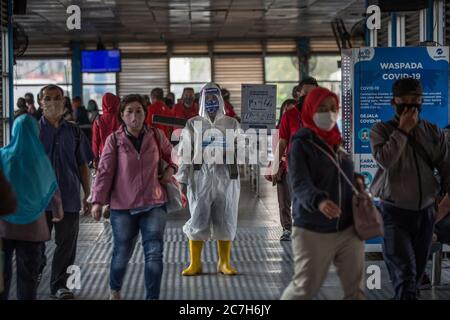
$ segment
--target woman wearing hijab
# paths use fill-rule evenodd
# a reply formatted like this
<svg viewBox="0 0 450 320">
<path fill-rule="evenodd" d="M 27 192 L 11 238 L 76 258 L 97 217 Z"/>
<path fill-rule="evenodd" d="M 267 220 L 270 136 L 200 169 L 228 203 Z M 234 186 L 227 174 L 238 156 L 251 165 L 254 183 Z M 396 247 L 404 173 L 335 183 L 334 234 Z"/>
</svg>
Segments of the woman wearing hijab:
<svg viewBox="0 0 450 320">
<path fill-rule="evenodd" d="M 346 182 L 329 156 L 333 157 L 347 176 L 354 181 L 353 163 L 350 156 L 341 147 L 342 138 L 336 124 L 339 106 L 337 96 L 327 89 L 318 87 L 314 89 L 307 95 L 301 115 L 303 126 L 292 139 L 292 147 L 288 155 L 289 175 L 293 200 L 293 222 L 292 242 L 294 258 L 294 276 L 280 299 L 312 299 L 318 293 L 332 263 L 336 266 L 337 274 L 341 281 L 345 299 L 364 299 L 363 284 L 364 246 L 354 231 L 352 213 L 352 189 Z"/>
<path fill-rule="evenodd" d="M 44 213 L 49 204 L 54 213 L 52 221 L 57 222 L 63 218 L 63 211 L 55 175 L 49 159 L 40 141 L 38 125 L 35 119 L 28 115 L 22 115 L 15 120 L 12 132 L 12 139 L 10 144 L 0 150 L 0 169 L 10 183 L 15 194 L 18 206 L 15 212 L 0 219 L 0 235 L 2 239 L 5 258 L 4 275 L 5 289 L 0 299 L 7 299 L 12 277 L 12 259 L 15 250 L 16 255 L 17 277 L 17 299 L 22 300 L 36 300 L 39 270 L 42 262 L 42 243 L 50 239 L 50 234 Z"/>
<path fill-rule="evenodd" d="M 117 118 L 120 101 L 119 97 L 111 93 L 106 93 L 102 99 L 102 106 L 103 114 L 94 120 L 92 131 L 92 149 L 94 156 L 94 167 L 97 168 L 107 137 L 113 132 L 117 130 L 121 126 Z"/>
</svg>

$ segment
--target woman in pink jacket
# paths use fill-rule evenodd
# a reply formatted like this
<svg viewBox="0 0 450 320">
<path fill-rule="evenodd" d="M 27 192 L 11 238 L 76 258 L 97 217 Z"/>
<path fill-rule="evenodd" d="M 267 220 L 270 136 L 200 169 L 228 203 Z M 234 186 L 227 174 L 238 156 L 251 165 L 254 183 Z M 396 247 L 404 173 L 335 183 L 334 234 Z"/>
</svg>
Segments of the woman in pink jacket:
<svg viewBox="0 0 450 320">
<path fill-rule="evenodd" d="M 101 216 L 101 205 L 110 204 L 111 212 L 110 218 L 113 235 L 113 252 L 110 270 L 110 299 L 117 300 L 121 298 L 120 292 L 128 262 L 133 252 L 137 235 L 141 232 L 145 261 L 145 282 L 147 299 L 158 299 L 163 269 L 163 238 L 165 226 L 167 194 L 163 185 L 169 181 L 177 169 L 171 158 L 172 146 L 163 133 L 156 129 L 148 128 L 144 123 L 147 113 L 143 99 L 140 95 L 128 95 L 122 99 L 119 111 L 119 120 L 122 124 L 120 128 L 108 137 L 102 154 L 92 192 L 92 214 L 98 221 Z M 160 176 L 158 172 L 160 155 L 170 165 Z M 156 139 L 159 139 L 160 151 Z"/>
</svg>

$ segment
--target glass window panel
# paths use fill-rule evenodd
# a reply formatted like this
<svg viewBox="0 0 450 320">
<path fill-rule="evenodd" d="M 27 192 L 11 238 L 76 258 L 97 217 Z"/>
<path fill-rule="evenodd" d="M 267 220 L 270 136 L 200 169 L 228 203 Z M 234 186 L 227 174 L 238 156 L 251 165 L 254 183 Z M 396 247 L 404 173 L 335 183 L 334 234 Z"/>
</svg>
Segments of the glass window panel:
<svg viewBox="0 0 450 320">
<path fill-rule="evenodd" d="M 71 83 L 71 62 L 67 59 L 54 59 L 50 60 L 17 60 L 14 70 L 15 84 L 21 85 L 22 84 L 45 84 L 54 83 L 56 84 Z"/>
<path fill-rule="evenodd" d="M 277 81 L 299 81 L 299 69 L 298 57 L 293 56 L 289 56 L 281 57 L 276 56 L 274 57 L 265 57 L 265 65 L 266 81 L 276 82 Z"/>
<path fill-rule="evenodd" d="M 209 57 L 182 57 L 177 58 L 170 58 L 170 78 L 172 83 L 181 82 L 211 82 L 211 61 Z"/>
<path fill-rule="evenodd" d="M 277 87 L 277 113 L 276 117 L 278 122 L 280 112 L 280 108 L 283 102 L 287 99 L 293 99 L 292 94 L 292 88 L 298 84 L 298 82 L 292 82 L 290 83 L 266 83 L 269 84 L 275 84 Z"/>
<path fill-rule="evenodd" d="M 83 103 L 86 107 L 88 103 L 88 101 L 92 99 L 96 101 L 100 111 L 102 110 L 102 98 L 105 93 L 110 92 L 114 94 L 116 94 L 116 86 L 115 84 L 111 84 L 109 85 L 83 85 Z"/>
<path fill-rule="evenodd" d="M 116 73 L 83 73 L 83 83 L 86 84 L 93 84 L 97 83 L 106 84 L 115 84 L 116 82 Z"/>
<path fill-rule="evenodd" d="M 309 72 L 310 76 L 315 77 L 318 81 L 323 80 L 336 80 L 341 81 L 340 74 L 340 70 L 338 67 L 338 62 L 342 58 L 338 55 L 313 55 L 309 61 Z"/>
<path fill-rule="evenodd" d="M 202 87 L 203 87 L 205 83 L 188 83 L 184 84 L 171 84 L 170 88 L 171 89 L 169 90 L 175 94 L 175 98 L 177 101 L 181 98 L 183 90 L 186 87 L 191 87 L 194 89 L 195 93 L 199 92 Z"/>
</svg>

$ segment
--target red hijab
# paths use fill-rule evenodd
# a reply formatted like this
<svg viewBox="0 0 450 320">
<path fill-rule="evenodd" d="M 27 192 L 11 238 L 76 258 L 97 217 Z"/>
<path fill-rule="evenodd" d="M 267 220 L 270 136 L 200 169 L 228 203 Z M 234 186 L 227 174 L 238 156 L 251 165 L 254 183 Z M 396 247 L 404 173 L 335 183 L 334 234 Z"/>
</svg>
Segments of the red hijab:
<svg viewBox="0 0 450 320">
<path fill-rule="evenodd" d="M 325 88 L 317 87 L 307 94 L 306 98 L 303 105 L 301 113 L 302 126 L 311 130 L 323 139 L 331 146 L 335 146 L 340 144 L 342 140 L 341 135 L 337 126 L 337 124 L 331 131 L 326 131 L 321 129 L 317 127 L 313 120 L 313 116 L 318 110 L 321 103 L 325 98 L 330 97 L 334 98 L 339 109 L 339 101 L 337 95 Z"/>
</svg>

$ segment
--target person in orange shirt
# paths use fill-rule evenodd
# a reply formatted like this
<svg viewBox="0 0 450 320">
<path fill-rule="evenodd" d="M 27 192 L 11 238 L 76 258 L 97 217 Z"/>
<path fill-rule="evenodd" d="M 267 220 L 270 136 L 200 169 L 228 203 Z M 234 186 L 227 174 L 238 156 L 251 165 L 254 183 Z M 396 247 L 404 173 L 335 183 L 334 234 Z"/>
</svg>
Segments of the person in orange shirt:
<svg viewBox="0 0 450 320">
<path fill-rule="evenodd" d="M 189 87 L 185 87 L 183 90 L 181 101 L 175 105 L 173 109 L 174 117 L 183 119 L 187 120 L 193 117 L 198 116 L 199 112 L 198 104 L 194 102 L 195 94 L 193 88 Z"/>
<path fill-rule="evenodd" d="M 151 99 L 151 104 L 148 108 L 148 112 L 147 117 L 145 122 L 151 127 L 155 127 L 163 131 L 166 137 L 170 140 L 172 131 L 172 127 L 170 126 L 162 125 L 158 124 L 154 125 L 153 122 L 153 115 L 156 115 L 168 117 L 173 117 L 173 112 L 165 105 L 164 100 L 164 93 L 162 88 L 156 88 L 151 91 L 150 97 Z"/>
</svg>

